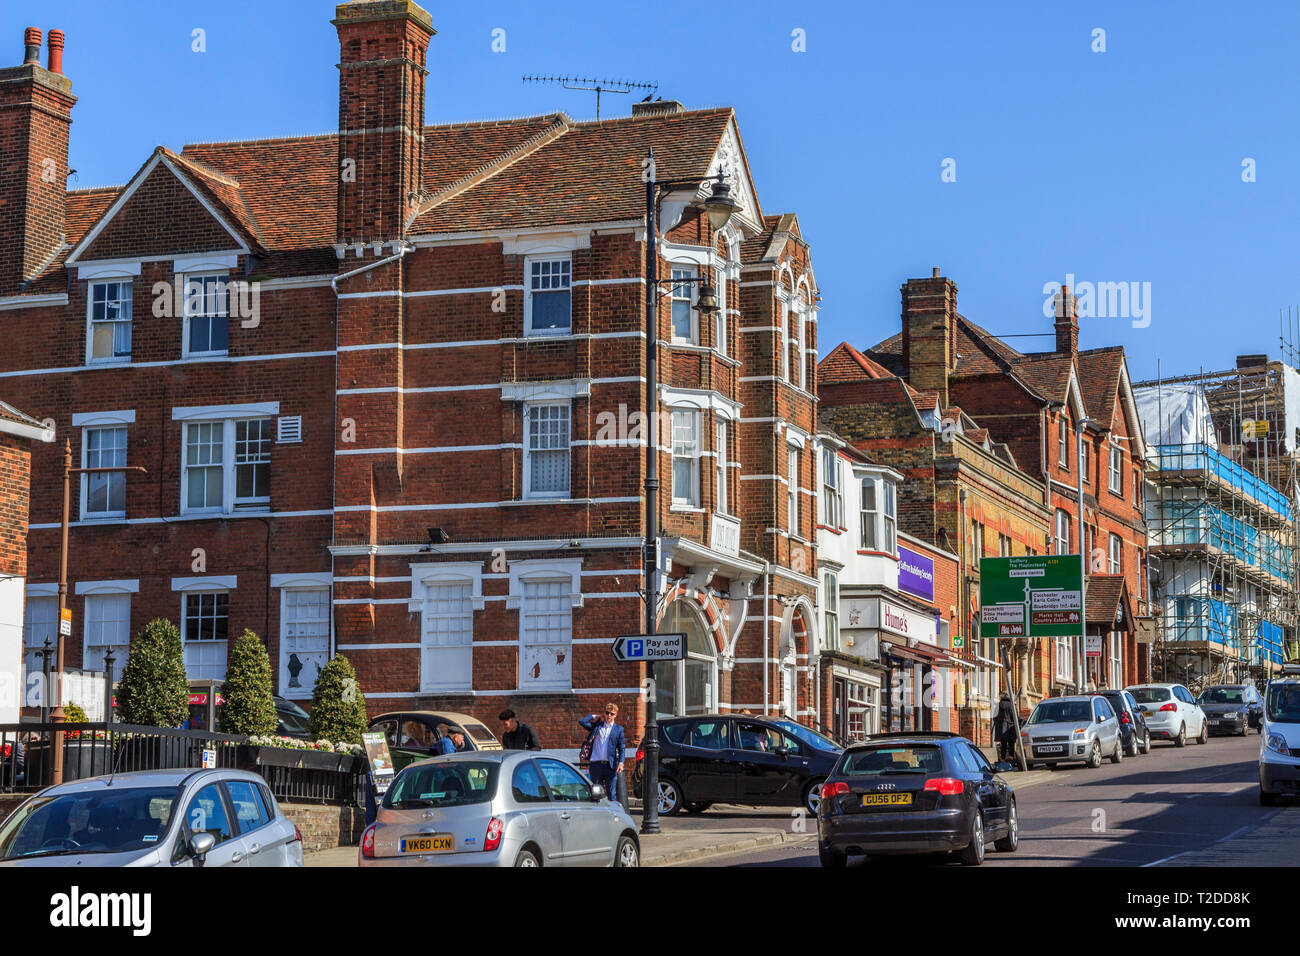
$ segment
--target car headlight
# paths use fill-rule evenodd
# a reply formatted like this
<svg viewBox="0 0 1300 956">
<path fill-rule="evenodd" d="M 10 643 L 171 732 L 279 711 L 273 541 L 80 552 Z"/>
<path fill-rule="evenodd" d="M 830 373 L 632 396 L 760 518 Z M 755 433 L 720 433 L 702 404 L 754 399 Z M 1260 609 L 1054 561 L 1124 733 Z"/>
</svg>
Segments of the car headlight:
<svg viewBox="0 0 1300 956">
<path fill-rule="evenodd" d="M 1289 755 L 1289 751 L 1286 739 L 1282 734 L 1270 733 L 1267 737 L 1265 747 L 1269 750 L 1282 755 Z"/>
<path fill-rule="evenodd" d="M 1073 736 L 1081 736 L 1086 734 L 1089 728 L 1078 728 L 1073 731 Z"/>
</svg>

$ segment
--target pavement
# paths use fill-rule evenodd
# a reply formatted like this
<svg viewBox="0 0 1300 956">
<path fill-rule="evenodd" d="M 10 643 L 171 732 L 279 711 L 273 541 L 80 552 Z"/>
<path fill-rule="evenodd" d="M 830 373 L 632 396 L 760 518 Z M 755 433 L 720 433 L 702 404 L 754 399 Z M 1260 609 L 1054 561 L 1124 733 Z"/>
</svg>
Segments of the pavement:
<svg viewBox="0 0 1300 956">
<path fill-rule="evenodd" d="M 641 834 L 642 863 L 645 867 L 691 865 L 733 855 L 800 845 L 815 836 L 817 822 L 798 808 L 759 808 L 730 805 L 716 805 L 702 814 L 661 817 L 661 834 Z M 305 865 L 316 867 L 348 867 L 357 865 L 357 846 L 333 848 L 306 854 Z M 1048 769 L 1026 772 L 1014 772 L 1004 775 L 1017 790 L 1054 779 L 1056 774 Z M 641 815 L 640 801 L 633 799 L 631 814 L 639 823 Z"/>
</svg>

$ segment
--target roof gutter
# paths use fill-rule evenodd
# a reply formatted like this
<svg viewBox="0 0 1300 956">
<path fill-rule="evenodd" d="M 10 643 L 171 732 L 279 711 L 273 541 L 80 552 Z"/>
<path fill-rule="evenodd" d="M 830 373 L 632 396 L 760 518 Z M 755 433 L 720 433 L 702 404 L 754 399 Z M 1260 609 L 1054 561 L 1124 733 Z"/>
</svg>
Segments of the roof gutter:
<svg viewBox="0 0 1300 956">
<path fill-rule="evenodd" d="M 415 248 L 404 240 L 400 251 L 395 254 L 348 272 L 333 277 L 330 281 L 331 289 L 338 295 L 338 283 L 343 280 L 348 279 L 374 269 L 401 260 Z"/>
</svg>

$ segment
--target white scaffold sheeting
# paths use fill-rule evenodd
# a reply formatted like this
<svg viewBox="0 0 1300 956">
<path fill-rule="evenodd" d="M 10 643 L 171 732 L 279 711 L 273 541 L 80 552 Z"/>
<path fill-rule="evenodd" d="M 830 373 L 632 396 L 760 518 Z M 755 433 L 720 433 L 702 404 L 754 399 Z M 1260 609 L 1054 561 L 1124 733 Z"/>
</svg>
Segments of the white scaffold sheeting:
<svg viewBox="0 0 1300 956">
<path fill-rule="evenodd" d="M 1133 390 L 1138 413 L 1141 420 L 1148 449 L 1155 445 L 1204 444 L 1215 450 L 1219 448 L 1207 400 L 1203 389 L 1195 382 L 1144 386 Z M 1294 384 L 1297 400 L 1300 400 L 1300 376 L 1296 376 Z M 1291 396 L 1288 392 L 1288 416 L 1290 412 Z"/>
<path fill-rule="evenodd" d="M 1288 453 L 1293 453 L 1297 450 L 1296 435 L 1296 430 L 1300 425 L 1300 373 L 1289 366 L 1283 364 L 1283 389 L 1286 419 L 1284 427 L 1285 431 L 1285 446 Z"/>
</svg>

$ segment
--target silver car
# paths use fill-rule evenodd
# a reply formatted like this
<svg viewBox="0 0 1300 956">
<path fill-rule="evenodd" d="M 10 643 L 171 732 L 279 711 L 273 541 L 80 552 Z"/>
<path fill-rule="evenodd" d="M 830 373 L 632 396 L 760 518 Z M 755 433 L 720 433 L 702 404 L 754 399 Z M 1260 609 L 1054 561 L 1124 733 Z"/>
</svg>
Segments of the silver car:
<svg viewBox="0 0 1300 956">
<path fill-rule="evenodd" d="M 1100 695 L 1081 695 L 1042 700 L 1034 709 L 1021 732 L 1029 769 L 1038 764 L 1053 764 L 1078 760 L 1093 769 L 1101 766 L 1103 756 L 1108 756 L 1115 764 L 1123 760 L 1123 749 L 1118 718 L 1108 700 Z"/>
<path fill-rule="evenodd" d="M 1209 725 L 1207 716 L 1186 687 L 1175 683 L 1150 683 L 1126 688 L 1134 697 L 1143 713 L 1147 726 L 1152 738 L 1172 741 L 1176 747 L 1184 747 L 1189 738 L 1195 738 L 1199 744 L 1206 744 L 1209 736 Z"/>
<path fill-rule="evenodd" d="M 46 788 L 25 801 L 0 825 L 0 866 L 91 866 L 102 867 L 239 866 L 303 866 L 302 838 L 296 826 L 286 818 L 264 780 L 251 772 L 227 769 L 142 771 L 89 778 Z"/>
<path fill-rule="evenodd" d="M 640 846 L 633 818 L 571 765 L 551 755 L 525 751 L 476 751 L 435 757 L 408 765 L 394 779 L 377 810 L 376 820 L 362 833 L 359 866 L 640 866 Z"/>
</svg>

